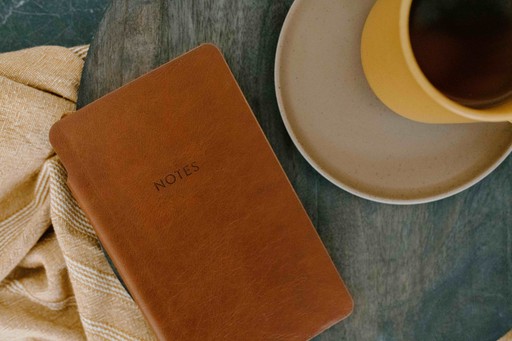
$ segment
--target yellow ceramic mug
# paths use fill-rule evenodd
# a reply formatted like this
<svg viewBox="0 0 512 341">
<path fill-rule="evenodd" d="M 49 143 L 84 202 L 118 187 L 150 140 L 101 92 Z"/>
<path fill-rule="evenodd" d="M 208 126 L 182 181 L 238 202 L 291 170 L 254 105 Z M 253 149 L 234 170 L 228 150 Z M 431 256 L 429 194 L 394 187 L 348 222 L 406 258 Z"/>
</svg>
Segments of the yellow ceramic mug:
<svg viewBox="0 0 512 341">
<path fill-rule="evenodd" d="M 477 109 L 466 107 L 448 98 L 439 91 L 430 83 L 421 70 L 414 56 L 409 37 L 409 19 L 412 0 L 377 0 L 367 19 L 362 36 L 361 54 L 364 71 L 371 88 L 381 101 L 393 111 L 405 117 L 416 121 L 428 123 L 460 123 L 485 121 L 490 122 L 497 122 L 512 121 L 512 99 L 491 108 Z"/>
</svg>

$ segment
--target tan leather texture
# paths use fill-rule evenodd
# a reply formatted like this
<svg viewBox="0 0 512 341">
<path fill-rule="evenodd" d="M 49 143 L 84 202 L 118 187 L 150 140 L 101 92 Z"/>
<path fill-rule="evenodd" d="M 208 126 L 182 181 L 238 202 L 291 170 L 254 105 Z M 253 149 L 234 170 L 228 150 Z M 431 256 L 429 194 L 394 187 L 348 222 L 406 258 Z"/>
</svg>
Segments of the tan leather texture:
<svg viewBox="0 0 512 341">
<path fill-rule="evenodd" d="M 307 340 L 346 317 L 352 310 L 352 299 L 263 133 L 219 50 L 208 43 L 168 63 L 64 118 L 51 128 L 50 140 L 69 174 L 68 182 L 77 200 L 87 215 L 131 294 L 160 340 Z"/>
</svg>

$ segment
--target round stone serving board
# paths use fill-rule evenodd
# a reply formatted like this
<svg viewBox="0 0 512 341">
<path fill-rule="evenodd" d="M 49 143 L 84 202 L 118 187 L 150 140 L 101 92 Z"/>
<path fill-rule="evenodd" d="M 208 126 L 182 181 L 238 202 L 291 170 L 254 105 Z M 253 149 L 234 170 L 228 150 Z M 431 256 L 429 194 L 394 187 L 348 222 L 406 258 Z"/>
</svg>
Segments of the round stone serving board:
<svg viewBox="0 0 512 341">
<path fill-rule="evenodd" d="M 274 92 L 274 67 L 277 43 L 282 26 L 293 0 L 116 0 L 111 3 L 91 45 L 80 86 L 79 105 L 83 106 L 173 58 L 202 43 L 213 42 L 220 47 L 274 150 L 353 297 L 355 302 L 354 312 L 349 318 L 323 333 L 314 341 L 367 340 L 397 341 L 402 340 L 497 340 L 509 331 L 512 325 L 512 265 L 510 261 L 512 214 L 510 207 L 512 200 L 512 158 L 508 158 L 493 174 L 472 188 L 442 201 L 419 205 L 386 205 L 359 198 L 331 184 L 310 167 L 294 146 L 282 122 Z M 369 10 L 371 2 L 339 0 L 352 12 L 363 5 Z"/>
<path fill-rule="evenodd" d="M 441 125 L 431 125 L 410 121 L 390 111 L 376 98 L 366 81 L 360 61 L 360 43 L 362 27 L 375 0 L 295 0 L 282 29 L 277 51 L 275 74 L 277 95 L 281 113 L 287 129 L 295 144 L 302 154 L 315 169 L 334 184 L 358 196 L 380 202 L 398 204 L 414 204 L 434 201 L 453 195 L 475 184 L 493 171 L 512 152 L 512 125 L 508 123 L 488 123 Z"/>
</svg>

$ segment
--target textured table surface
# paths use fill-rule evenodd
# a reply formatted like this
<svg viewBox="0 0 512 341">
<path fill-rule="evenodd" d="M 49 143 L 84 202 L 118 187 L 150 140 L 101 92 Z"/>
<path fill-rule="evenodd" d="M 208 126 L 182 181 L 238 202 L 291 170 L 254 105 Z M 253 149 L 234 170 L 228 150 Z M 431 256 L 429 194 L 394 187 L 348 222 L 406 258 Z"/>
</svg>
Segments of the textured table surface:
<svg viewBox="0 0 512 341">
<path fill-rule="evenodd" d="M 94 32 L 108 4 L 108 0 L 0 0 L 0 52 L 11 51 L 39 45 L 56 45 L 71 46 L 89 43 Z"/>
<path fill-rule="evenodd" d="M 84 105 L 174 57 L 203 42 L 213 42 L 220 46 L 257 117 L 355 299 L 355 310 L 351 317 L 317 338 L 321 340 L 495 340 L 512 328 L 512 157 L 486 180 L 462 194 L 436 203 L 409 207 L 399 207 L 373 203 L 353 196 L 337 188 L 321 177 L 305 162 L 291 142 L 283 126 L 276 102 L 273 78 L 275 49 L 282 24 L 292 0 L 114 0 L 101 23 L 88 58 L 80 94 L 80 104 Z"/>
</svg>

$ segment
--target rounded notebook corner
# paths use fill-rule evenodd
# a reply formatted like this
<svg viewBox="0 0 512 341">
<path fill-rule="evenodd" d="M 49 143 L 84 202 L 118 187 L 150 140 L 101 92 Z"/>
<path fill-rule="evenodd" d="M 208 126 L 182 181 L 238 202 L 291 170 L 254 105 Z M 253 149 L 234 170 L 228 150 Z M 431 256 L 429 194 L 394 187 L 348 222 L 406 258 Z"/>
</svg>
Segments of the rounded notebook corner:
<svg viewBox="0 0 512 341">
<path fill-rule="evenodd" d="M 346 309 L 344 312 L 343 317 L 343 319 L 345 319 L 349 317 L 353 314 L 355 307 L 355 303 L 353 298 L 351 294 L 349 292 L 348 297 L 348 301 Z"/>
<path fill-rule="evenodd" d="M 58 139 L 59 132 L 58 134 L 59 126 L 59 122 L 55 122 L 51 127 L 48 134 L 49 141 L 52 146 L 55 147 L 55 144 L 58 143 Z"/>
<path fill-rule="evenodd" d="M 208 43 L 204 43 L 200 45 L 201 50 L 202 49 L 209 50 L 217 54 L 221 54 L 219 55 L 223 56 L 223 54 L 221 50 L 216 44 L 209 42 Z"/>
</svg>

